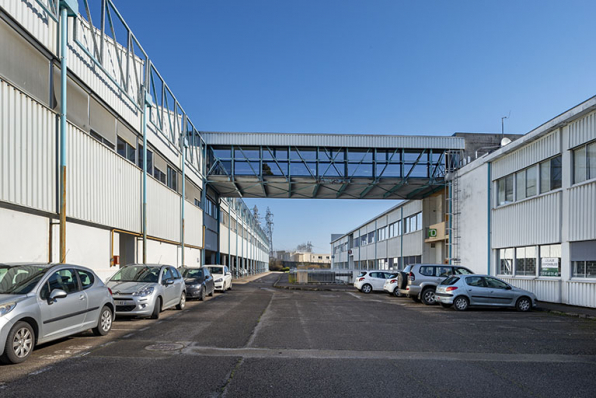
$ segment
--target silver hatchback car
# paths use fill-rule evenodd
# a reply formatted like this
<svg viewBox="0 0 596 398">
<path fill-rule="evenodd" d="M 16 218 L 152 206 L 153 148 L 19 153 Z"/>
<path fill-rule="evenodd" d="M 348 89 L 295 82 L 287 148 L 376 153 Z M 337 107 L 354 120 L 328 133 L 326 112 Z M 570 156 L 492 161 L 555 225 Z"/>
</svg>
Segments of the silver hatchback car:
<svg viewBox="0 0 596 398">
<path fill-rule="evenodd" d="M 85 267 L 63 264 L 0 264 L 0 360 L 5 363 L 20 363 L 27 359 L 36 344 L 45 343 L 90 329 L 97 335 L 105 335 L 111 330 L 115 306 L 110 291 L 93 271 Z"/>
<path fill-rule="evenodd" d="M 186 289 L 184 280 L 176 268 L 166 265 L 136 264 L 138 265 L 128 265 L 122 268 L 107 282 L 107 286 L 112 289 L 115 303 L 117 315 L 143 316 L 158 319 L 161 311 L 174 306 L 178 309 L 184 309 L 186 302 Z"/>
<path fill-rule="evenodd" d="M 473 274 L 471 275 L 455 275 L 448 278 L 441 282 L 437 288 L 435 294 L 436 299 L 443 307 L 447 308 L 452 306 L 457 310 L 463 311 L 469 308 L 469 306 L 484 306 L 513 307 L 520 311 L 528 311 L 536 306 L 536 296 L 531 292 L 512 286 L 501 280 L 492 276 Z"/>
</svg>

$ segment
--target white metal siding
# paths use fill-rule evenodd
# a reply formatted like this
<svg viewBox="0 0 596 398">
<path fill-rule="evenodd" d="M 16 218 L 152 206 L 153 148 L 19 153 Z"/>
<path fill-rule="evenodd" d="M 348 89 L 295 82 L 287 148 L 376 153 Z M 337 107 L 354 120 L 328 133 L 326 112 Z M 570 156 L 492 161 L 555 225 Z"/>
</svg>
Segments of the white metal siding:
<svg viewBox="0 0 596 398">
<path fill-rule="evenodd" d="M 236 256 L 236 248 L 237 236 L 235 232 L 233 230 L 230 234 L 230 255 L 232 255 Z M 240 244 L 239 247 L 240 249 Z"/>
<path fill-rule="evenodd" d="M 56 46 L 57 40 L 57 22 L 50 18 L 44 10 L 39 6 L 35 0 L 26 1 L 8 0 L 0 0 L 0 6 L 5 10 L 21 25 L 33 36 L 49 50 L 57 55 L 57 50 Z"/>
<path fill-rule="evenodd" d="M 596 239 L 596 181 L 573 187 L 569 189 L 569 206 L 567 210 L 569 219 L 569 240 L 573 241 L 580 240 L 591 240 Z"/>
<path fill-rule="evenodd" d="M 202 210 L 192 204 L 188 201 L 186 201 L 185 206 L 185 244 L 202 247 L 203 214 Z"/>
<path fill-rule="evenodd" d="M 596 139 L 596 112 L 593 112 L 569 124 L 569 148 L 572 148 L 592 140 Z"/>
<path fill-rule="evenodd" d="M 560 143 L 560 130 L 558 129 L 551 133 L 519 149 L 512 153 L 494 161 L 492 171 L 492 179 L 495 180 L 548 158 L 561 152 Z"/>
<path fill-rule="evenodd" d="M 388 242 L 387 256 L 391 258 L 400 257 L 401 255 L 401 239 L 400 236 L 389 239 Z"/>
<path fill-rule="evenodd" d="M 0 80 L 0 200 L 45 211 L 56 212 L 56 118 L 54 113 L 4 82 Z"/>
<path fill-rule="evenodd" d="M 528 279 L 506 278 L 500 278 L 514 286 L 534 293 L 539 301 L 559 303 L 561 302 L 561 281 L 559 280 Z"/>
<path fill-rule="evenodd" d="M 560 230 L 561 226 L 561 191 L 531 199 L 492 210 L 492 248 L 500 248 L 561 242 Z"/>
<path fill-rule="evenodd" d="M 567 281 L 567 286 L 568 298 L 567 304 L 572 305 L 582 306 L 589 307 L 596 307 L 596 283 L 592 282 L 576 281 Z"/>
<path fill-rule="evenodd" d="M 147 226 L 149 235 L 178 242 L 180 241 L 180 196 L 159 182 L 149 176 L 147 179 Z"/>
<path fill-rule="evenodd" d="M 423 231 L 422 230 L 411 233 L 403 235 L 403 243 L 404 247 L 403 254 L 405 256 L 413 256 L 422 255 L 423 237 Z"/>
<path fill-rule="evenodd" d="M 112 227 L 137 232 L 141 231 L 141 171 L 126 160 L 73 125 L 67 124 L 67 216 Z"/>
<path fill-rule="evenodd" d="M 465 149 L 465 140 L 460 137 L 430 136 L 408 136 L 386 135 L 355 135 L 333 134 L 297 134 L 275 133 L 237 133 L 215 132 L 200 132 L 208 145 L 247 145 L 286 146 L 319 146 L 342 147 L 375 148 L 393 148 L 460 149 Z"/>
</svg>

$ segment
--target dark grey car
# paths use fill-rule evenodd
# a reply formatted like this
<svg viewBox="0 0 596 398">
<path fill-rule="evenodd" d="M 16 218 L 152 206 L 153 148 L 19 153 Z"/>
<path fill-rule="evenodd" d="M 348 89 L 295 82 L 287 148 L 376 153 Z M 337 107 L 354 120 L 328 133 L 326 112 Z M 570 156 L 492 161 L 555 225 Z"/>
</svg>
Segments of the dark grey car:
<svg viewBox="0 0 596 398">
<path fill-rule="evenodd" d="M 203 268 L 180 268 L 179 270 L 185 282 L 187 298 L 197 298 L 202 301 L 206 295 L 213 296 L 215 288 L 213 277 L 207 267 Z"/>
<path fill-rule="evenodd" d="M 27 359 L 35 345 L 58 339 L 90 329 L 97 335 L 105 335 L 111 330 L 115 306 L 110 291 L 93 271 L 85 267 L 65 264 L 0 264 L 0 359 L 6 363 L 20 363 Z"/>
</svg>

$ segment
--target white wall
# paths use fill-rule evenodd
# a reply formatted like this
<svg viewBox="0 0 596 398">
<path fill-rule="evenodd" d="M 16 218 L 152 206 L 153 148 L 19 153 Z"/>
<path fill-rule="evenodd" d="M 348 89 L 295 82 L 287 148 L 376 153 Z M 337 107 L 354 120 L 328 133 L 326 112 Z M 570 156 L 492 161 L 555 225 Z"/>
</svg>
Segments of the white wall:
<svg viewBox="0 0 596 398">
<path fill-rule="evenodd" d="M 49 258 L 49 218 L 7 209 L 0 207 L 0 222 L 1 262 L 47 262 Z"/>
</svg>

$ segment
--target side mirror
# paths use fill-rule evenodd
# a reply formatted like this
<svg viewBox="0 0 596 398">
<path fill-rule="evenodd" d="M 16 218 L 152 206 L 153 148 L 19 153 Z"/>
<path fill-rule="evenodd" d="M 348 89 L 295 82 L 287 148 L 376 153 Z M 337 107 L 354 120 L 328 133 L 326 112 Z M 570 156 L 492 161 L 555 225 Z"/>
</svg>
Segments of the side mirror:
<svg viewBox="0 0 596 398">
<path fill-rule="evenodd" d="M 512 287 L 510 286 L 508 286 L 504 289 L 508 290 L 512 290 Z"/>
<path fill-rule="evenodd" d="M 174 282 L 174 280 L 170 278 L 167 279 L 162 283 L 167 286 L 168 286 L 173 284 Z"/>
<path fill-rule="evenodd" d="M 50 294 L 48 299 L 48 303 L 50 303 L 50 304 L 54 302 L 58 299 L 65 298 L 67 297 L 67 293 L 63 290 L 59 289 L 54 289 Z"/>
<path fill-rule="evenodd" d="M 226 275 L 227 276 L 231 276 L 231 272 L 227 272 Z"/>
</svg>

